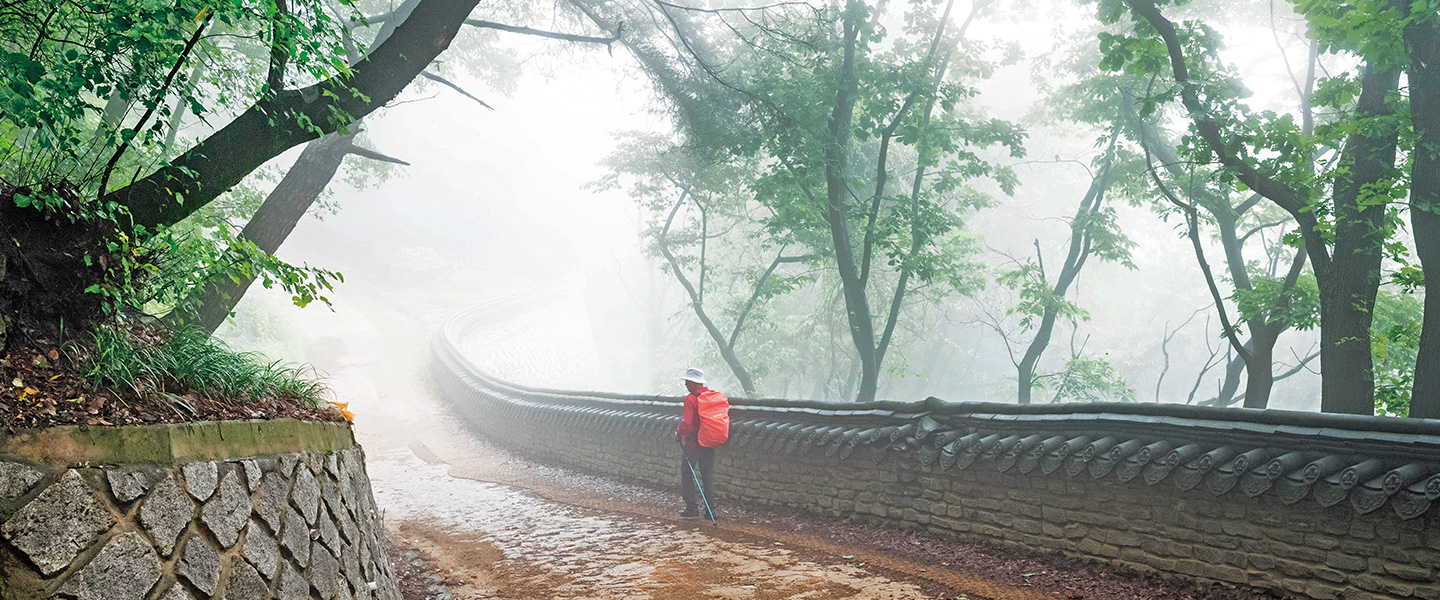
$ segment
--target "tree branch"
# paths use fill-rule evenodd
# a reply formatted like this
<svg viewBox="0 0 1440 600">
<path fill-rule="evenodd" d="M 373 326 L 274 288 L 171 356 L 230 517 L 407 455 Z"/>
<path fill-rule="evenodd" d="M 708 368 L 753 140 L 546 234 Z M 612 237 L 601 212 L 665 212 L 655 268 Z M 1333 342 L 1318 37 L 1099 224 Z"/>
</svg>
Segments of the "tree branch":
<svg viewBox="0 0 1440 600">
<path fill-rule="evenodd" d="M 813 257 L 813 255 L 787 257 L 783 255 L 785 248 L 783 245 L 775 258 L 767 269 L 755 283 L 753 293 L 742 310 L 737 317 L 736 321 L 728 340 L 728 346 L 733 349 L 746 319 L 758 300 L 763 291 L 763 286 L 766 280 L 770 277 L 780 264 L 785 263 L 803 262 Z"/>
<path fill-rule="evenodd" d="M 1251 361 L 1251 352 L 1239 341 L 1238 336 L 1228 317 L 1223 298 L 1218 288 L 1212 271 L 1205 257 L 1198 227 L 1198 210 L 1194 205 L 1183 202 L 1168 188 L 1155 170 L 1148 147 L 1146 148 L 1147 171 L 1151 176 L 1153 182 L 1164 197 L 1184 213 L 1187 225 L 1187 236 L 1191 241 L 1196 257 L 1218 313 L 1223 332 L 1248 368 L 1252 368 Z"/>
<path fill-rule="evenodd" d="M 492 106 L 469 93 L 458 85 L 439 75 L 429 71 L 423 71 L 420 75 L 425 78 L 442 84 L 458 92 L 468 98 L 473 100 L 489 110 L 495 110 Z"/>
<path fill-rule="evenodd" d="M 352 142 L 345 149 L 346 153 L 378 161 L 408 166 L 411 164 L 403 160 L 391 157 L 375 151 L 357 145 Z"/>
<path fill-rule="evenodd" d="M 614 36 L 608 37 L 587 36 L 554 32 L 521 26 L 516 26 L 478 19 L 466 19 L 463 24 L 479 28 L 494 29 L 507 32 L 548 38 L 579 43 L 591 43 L 604 45 L 608 48 L 615 42 L 619 40 L 619 28 L 623 28 L 622 22 Z"/>
<path fill-rule="evenodd" d="M 1241 182 L 1289 212 L 1300 224 L 1313 260 L 1317 264 L 1329 264 L 1328 252 L 1322 240 L 1318 240 L 1317 224 L 1315 214 L 1307 210 L 1308 204 L 1304 194 L 1264 174 L 1242 158 L 1226 143 L 1219 125 L 1209 114 L 1209 110 L 1201 101 L 1196 85 L 1190 80 L 1183 47 L 1173 23 L 1164 17 L 1152 0 L 1124 0 L 1128 5 L 1158 32 L 1166 46 L 1175 80 L 1181 90 L 1181 99 L 1202 139 L 1223 165 L 1232 169 Z"/>
<path fill-rule="evenodd" d="M 130 146 L 134 138 L 139 136 L 150 118 L 161 104 L 176 76 L 187 60 L 195 45 L 210 22 L 209 10 L 201 9 L 205 16 L 185 45 L 180 55 L 168 73 L 162 85 L 157 91 L 150 106 L 131 130 L 132 136 L 124 141 L 109 160 L 101 176 L 97 193 L 102 199 L 106 194 L 106 190 L 111 173 L 118 162 Z"/>
<path fill-rule="evenodd" d="M 1256 226 L 1240 237 L 1238 241 L 1243 244 L 1251 236 L 1265 229 L 1289 223 L 1292 219 L 1287 218 L 1279 221 L 1261 224 Z"/>
<path fill-rule="evenodd" d="M 672 223 L 680 208 L 691 194 L 689 189 L 685 189 L 670 212 L 665 224 L 657 238 L 657 246 L 669 264 L 676 278 L 688 294 L 695 314 L 718 347 L 720 353 L 740 382 L 747 394 L 754 395 L 754 386 L 750 374 L 741 364 L 731 345 L 727 345 L 726 339 L 705 311 L 701 300 L 695 287 L 684 274 L 678 260 L 669 248 L 667 236 Z"/>
<path fill-rule="evenodd" d="M 276 12 L 273 18 L 270 54 L 270 62 L 266 80 L 266 94 L 273 94 L 282 91 L 284 87 L 284 77 L 288 56 L 284 43 L 287 28 L 284 22 L 288 13 L 287 0 L 275 0 Z"/>
</svg>

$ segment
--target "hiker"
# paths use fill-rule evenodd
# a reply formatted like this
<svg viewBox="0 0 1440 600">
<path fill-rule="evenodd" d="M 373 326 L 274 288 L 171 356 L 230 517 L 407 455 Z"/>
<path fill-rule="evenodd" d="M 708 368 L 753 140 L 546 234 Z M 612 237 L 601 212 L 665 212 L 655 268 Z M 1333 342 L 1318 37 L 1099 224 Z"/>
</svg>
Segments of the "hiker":
<svg viewBox="0 0 1440 600">
<path fill-rule="evenodd" d="M 709 517 L 714 518 L 715 498 L 713 490 L 713 473 L 716 448 L 727 440 L 729 431 L 728 399 L 722 393 L 706 388 L 704 372 L 696 368 L 688 368 L 682 378 L 689 393 L 684 399 L 682 420 L 676 432 L 676 440 L 682 445 L 682 459 L 680 467 L 682 497 L 686 508 L 679 514 L 683 517 L 696 517 L 701 515 L 701 508 L 706 509 Z M 701 498 L 697 498 L 696 479 L 700 481 Z"/>
</svg>

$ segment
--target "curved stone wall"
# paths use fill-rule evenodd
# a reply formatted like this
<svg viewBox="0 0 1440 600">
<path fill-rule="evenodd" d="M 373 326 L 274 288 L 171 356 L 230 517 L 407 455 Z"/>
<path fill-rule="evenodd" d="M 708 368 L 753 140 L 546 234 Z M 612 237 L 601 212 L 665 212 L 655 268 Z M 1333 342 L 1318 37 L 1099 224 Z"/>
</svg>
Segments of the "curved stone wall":
<svg viewBox="0 0 1440 600">
<path fill-rule="evenodd" d="M 60 427 L 0 435 L 0 598 L 11 600 L 74 598 L 81 600 L 191 600 L 195 599 L 280 600 L 400 600 L 364 462 L 348 425 L 280 420 L 107 428 Z"/>
<path fill-rule="evenodd" d="M 1201 580 L 1255 586 L 1315 599 L 1440 598 L 1440 421 L 1163 405 L 1116 404 L 1024 406 L 930 400 L 911 403 L 834 404 L 777 400 L 732 400 L 731 439 L 717 459 L 717 495 L 841 516 L 860 516 L 959 537 L 1062 552 Z M 679 453 L 672 436 L 680 414 L 679 398 L 536 389 L 506 383 L 482 373 L 457 350 L 468 329 L 483 326 L 487 306 L 453 317 L 434 342 L 435 375 L 447 400 L 474 427 L 501 444 L 547 462 L 664 487 L 672 486 Z"/>
</svg>

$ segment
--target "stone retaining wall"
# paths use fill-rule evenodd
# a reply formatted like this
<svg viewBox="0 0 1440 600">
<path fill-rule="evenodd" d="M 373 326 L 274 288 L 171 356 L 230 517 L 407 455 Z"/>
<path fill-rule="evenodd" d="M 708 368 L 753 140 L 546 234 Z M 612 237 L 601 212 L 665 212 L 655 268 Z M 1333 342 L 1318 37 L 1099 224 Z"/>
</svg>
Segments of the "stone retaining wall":
<svg viewBox="0 0 1440 600">
<path fill-rule="evenodd" d="M 112 428 L 60 427 L 0 436 L 0 598 L 11 600 L 74 598 L 81 600 L 190 600 L 195 599 L 280 600 L 400 600 L 360 447 L 356 445 L 348 425 L 279 420 Z"/>
<path fill-rule="evenodd" d="M 861 517 L 955 537 L 1064 553 L 1214 583 L 1251 586 L 1314 600 L 1440 598 L 1440 510 L 1431 505 L 1440 495 L 1440 422 L 1160 405 L 1017 406 L 930 401 L 855 405 L 759 400 L 732 401 L 732 436 L 717 460 L 717 495 L 843 517 Z M 434 345 L 436 379 L 453 409 L 490 440 L 542 461 L 661 487 L 676 487 L 680 454 L 672 436 L 679 419 L 679 399 L 525 388 L 491 378 L 470 364 L 451 341 L 475 315 L 462 315 L 450 323 Z"/>
</svg>

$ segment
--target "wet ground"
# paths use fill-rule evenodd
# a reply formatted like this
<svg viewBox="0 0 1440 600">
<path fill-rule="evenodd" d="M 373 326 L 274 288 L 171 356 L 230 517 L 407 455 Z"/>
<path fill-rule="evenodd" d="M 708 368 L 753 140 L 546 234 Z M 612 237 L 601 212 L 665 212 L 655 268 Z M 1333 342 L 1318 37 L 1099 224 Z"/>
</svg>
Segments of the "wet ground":
<svg viewBox="0 0 1440 600">
<path fill-rule="evenodd" d="M 436 431 L 435 438 L 368 457 L 370 474 L 388 525 L 402 542 L 417 550 L 443 580 L 454 598 L 555 599 L 847 599 L 952 598 L 951 590 L 926 580 L 910 581 L 850 555 L 840 555 L 741 531 L 728 523 L 721 529 L 701 520 L 671 518 L 655 509 L 655 494 L 519 461 L 454 427 Z"/>
</svg>

